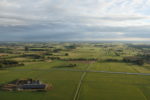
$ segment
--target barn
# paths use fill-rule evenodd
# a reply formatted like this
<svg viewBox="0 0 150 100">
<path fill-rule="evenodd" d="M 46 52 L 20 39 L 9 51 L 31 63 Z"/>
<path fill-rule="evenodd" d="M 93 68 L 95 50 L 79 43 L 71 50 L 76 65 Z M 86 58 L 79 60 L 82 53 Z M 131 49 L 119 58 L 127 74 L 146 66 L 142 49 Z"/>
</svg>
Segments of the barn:
<svg viewBox="0 0 150 100">
<path fill-rule="evenodd" d="M 18 87 L 16 88 L 25 90 L 30 89 L 46 89 L 46 84 L 44 84 L 38 80 L 28 79 L 24 80 L 19 80 L 17 83 Z"/>
<path fill-rule="evenodd" d="M 25 84 L 21 86 L 20 85 L 20 89 L 45 89 L 46 87 L 46 85 L 44 84 Z"/>
<path fill-rule="evenodd" d="M 30 78 L 31 79 L 17 79 L 12 81 L 7 84 L 4 84 L 2 87 L 3 90 L 14 91 L 25 91 L 23 90 L 31 91 L 35 91 L 38 90 L 36 91 L 41 90 L 39 91 L 43 90 L 41 91 L 45 90 L 43 91 L 51 90 L 52 89 L 52 85 L 51 84 L 47 84 L 43 83 L 39 80 L 35 80 Z"/>
</svg>

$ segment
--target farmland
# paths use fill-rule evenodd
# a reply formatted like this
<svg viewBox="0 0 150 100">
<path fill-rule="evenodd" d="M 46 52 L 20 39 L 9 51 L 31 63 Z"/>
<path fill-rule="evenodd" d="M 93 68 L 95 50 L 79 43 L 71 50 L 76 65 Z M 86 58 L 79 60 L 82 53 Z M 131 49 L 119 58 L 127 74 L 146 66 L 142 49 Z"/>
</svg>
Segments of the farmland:
<svg viewBox="0 0 150 100">
<path fill-rule="evenodd" d="M 29 78 L 37 79 L 42 81 L 46 83 L 52 84 L 53 88 L 50 90 L 45 92 L 41 92 L 21 91 L 22 92 L 14 91 L 6 91 L 0 90 L 0 100 L 32 100 L 49 100 L 47 99 L 56 100 L 117 100 L 149 100 L 150 98 L 150 50 L 150 44 L 129 43 L 131 44 L 123 43 L 75 43 L 71 42 L 65 43 L 21 43 L 15 42 L 13 43 L 0 43 L 0 86 L 16 79 Z"/>
</svg>

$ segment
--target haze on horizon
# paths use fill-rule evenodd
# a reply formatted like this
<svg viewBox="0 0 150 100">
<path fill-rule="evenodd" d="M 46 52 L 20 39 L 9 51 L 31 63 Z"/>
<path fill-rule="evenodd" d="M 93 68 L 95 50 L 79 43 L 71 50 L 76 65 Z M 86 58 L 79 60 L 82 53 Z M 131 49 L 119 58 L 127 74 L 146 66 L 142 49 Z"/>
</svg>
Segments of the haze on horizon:
<svg viewBox="0 0 150 100">
<path fill-rule="evenodd" d="M 115 40 L 122 41 L 150 41 L 150 0 L 1 0 L 0 3 L 0 41 L 104 41 L 102 40 L 109 41 Z"/>
</svg>

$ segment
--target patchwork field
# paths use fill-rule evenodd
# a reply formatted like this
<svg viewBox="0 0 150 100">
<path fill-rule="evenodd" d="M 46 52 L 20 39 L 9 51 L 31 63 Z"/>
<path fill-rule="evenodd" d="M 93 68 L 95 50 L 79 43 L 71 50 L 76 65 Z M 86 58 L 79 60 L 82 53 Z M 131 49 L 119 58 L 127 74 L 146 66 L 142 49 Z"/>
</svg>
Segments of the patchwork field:
<svg viewBox="0 0 150 100">
<path fill-rule="evenodd" d="M 97 44 L 89 43 L 79 43 L 75 45 L 77 47 L 72 47 L 73 43 L 55 44 L 36 44 L 33 43 L 29 44 L 16 44 L 18 50 L 16 51 L 16 47 L 7 45 L 8 52 L 1 56 L 0 85 L 6 84 L 11 81 L 16 79 L 31 78 L 40 80 L 45 83 L 52 84 L 52 89 L 48 91 L 43 92 L 35 91 L 34 92 L 30 91 L 8 91 L 0 90 L 0 100 L 49 100 L 47 99 L 54 100 L 150 100 L 150 65 L 147 56 L 143 56 L 148 49 L 149 48 L 140 49 L 133 47 L 131 47 L 125 44 L 105 44 L 101 43 Z M 129 57 L 133 56 L 139 59 L 136 61 L 127 61 L 129 62 L 123 61 L 124 57 Z M 23 46 L 28 46 L 31 50 L 24 51 Z M 19 64 L 15 62 L 15 66 L 13 65 L 11 61 L 18 61 Z M 5 46 L 1 44 L 1 48 L 5 48 Z M 141 59 L 145 59 L 143 63 L 141 63 Z M 10 64 L 4 63 L 5 62 L 11 62 Z M 31 53 L 33 55 L 27 55 Z"/>
</svg>

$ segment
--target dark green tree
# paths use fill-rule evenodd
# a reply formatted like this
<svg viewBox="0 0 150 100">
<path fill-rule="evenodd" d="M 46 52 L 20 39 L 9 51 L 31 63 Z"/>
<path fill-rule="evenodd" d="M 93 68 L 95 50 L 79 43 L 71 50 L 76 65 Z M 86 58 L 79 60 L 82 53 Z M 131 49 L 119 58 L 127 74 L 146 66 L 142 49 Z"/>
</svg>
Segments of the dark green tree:
<svg viewBox="0 0 150 100">
<path fill-rule="evenodd" d="M 25 48 L 25 51 L 29 51 L 29 47 L 25 46 L 24 50 Z"/>
</svg>

